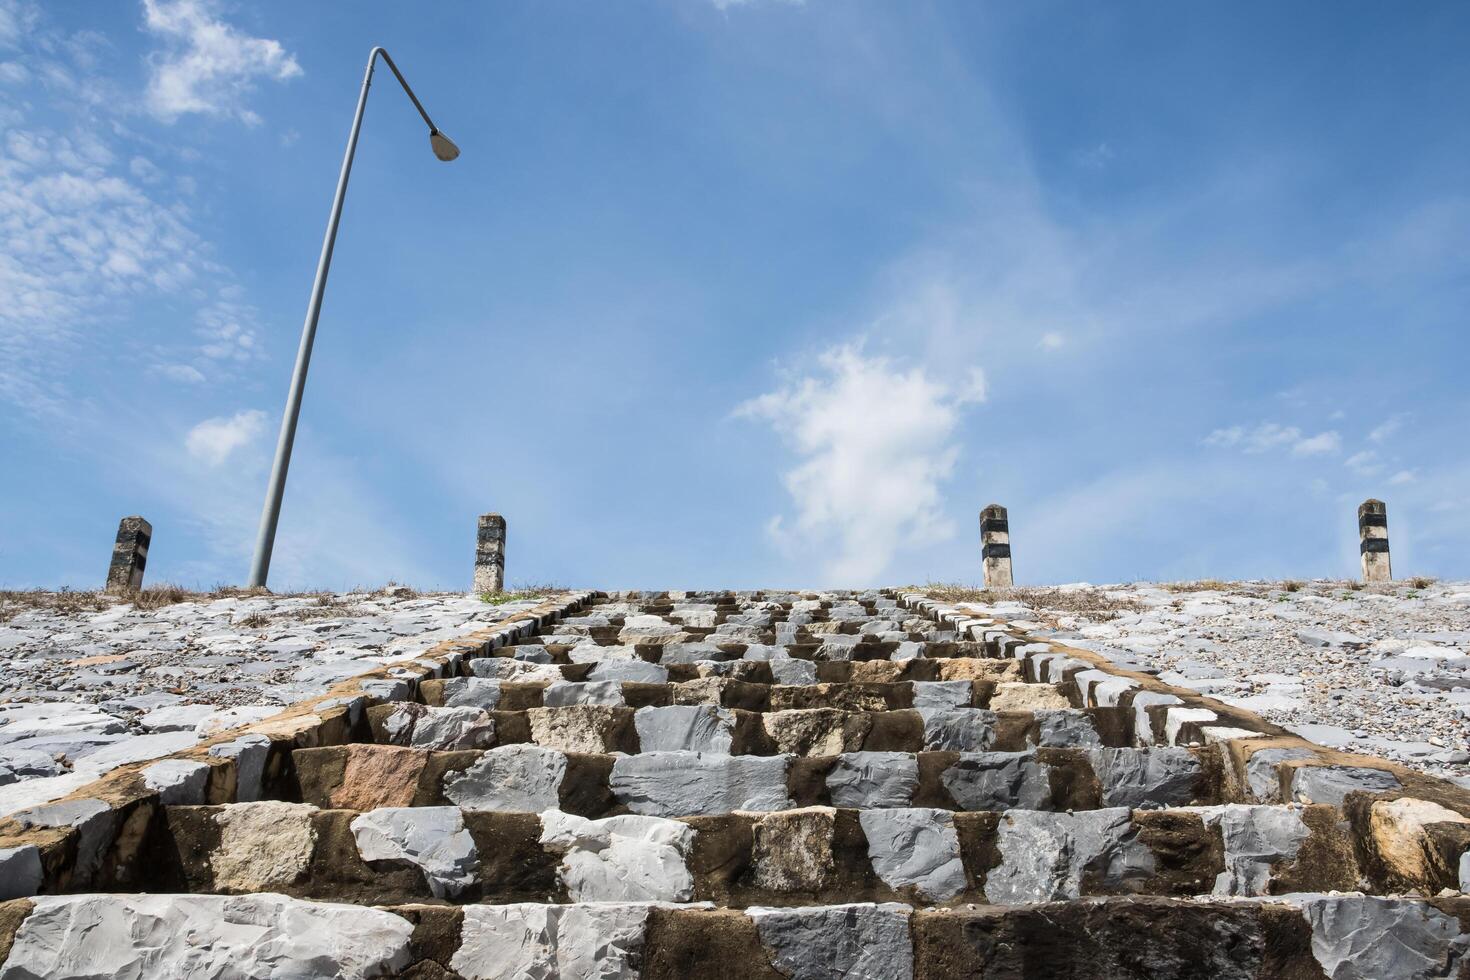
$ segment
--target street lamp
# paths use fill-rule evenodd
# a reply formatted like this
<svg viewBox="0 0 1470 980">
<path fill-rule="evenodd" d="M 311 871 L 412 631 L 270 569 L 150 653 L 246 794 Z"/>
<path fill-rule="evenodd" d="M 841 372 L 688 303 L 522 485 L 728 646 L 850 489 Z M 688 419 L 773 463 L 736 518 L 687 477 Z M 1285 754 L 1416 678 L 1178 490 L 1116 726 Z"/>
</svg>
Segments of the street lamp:
<svg viewBox="0 0 1470 980">
<path fill-rule="evenodd" d="M 457 158 L 460 151 L 453 141 L 438 130 L 385 49 L 375 46 L 370 53 L 331 210 L 295 363 L 260 525 L 249 581 L 250 587 L 264 587 L 266 583 L 306 377 L 339 222 L 376 60 L 381 55 L 428 126 L 431 148 L 438 159 L 448 162 Z"/>
</svg>

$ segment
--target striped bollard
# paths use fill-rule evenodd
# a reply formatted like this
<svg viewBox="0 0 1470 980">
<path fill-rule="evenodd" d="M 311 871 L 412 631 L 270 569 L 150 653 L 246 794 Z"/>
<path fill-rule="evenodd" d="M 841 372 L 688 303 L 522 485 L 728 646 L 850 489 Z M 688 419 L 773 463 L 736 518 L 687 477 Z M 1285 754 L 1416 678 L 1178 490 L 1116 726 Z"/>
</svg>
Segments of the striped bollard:
<svg viewBox="0 0 1470 980">
<path fill-rule="evenodd" d="M 506 539 L 506 522 L 504 517 L 498 514 L 486 514 L 479 517 L 474 580 L 474 593 L 479 594 L 502 592 L 504 585 L 504 554 Z"/>
<path fill-rule="evenodd" d="M 1386 504 L 1380 500 L 1368 499 L 1358 508 L 1358 519 L 1360 534 L 1360 553 L 1363 581 L 1368 582 L 1387 582 L 1392 580 L 1392 575 L 1387 527 Z"/>
<path fill-rule="evenodd" d="M 993 504 L 984 508 L 980 514 L 984 582 L 986 589 L 1008 589 L 1013 586 L 1011 553 L 1009 537 L 1007 509 L 999 505 Z"/>
<path fill-rule="evenodd" d="M 151 537 L 151 524 L 140 516 L 127 516 L 120 521 L 106 583 L 106 591 L 110 593 L 125 593 L 141 590 L 144 574 Z"/>
</svg>

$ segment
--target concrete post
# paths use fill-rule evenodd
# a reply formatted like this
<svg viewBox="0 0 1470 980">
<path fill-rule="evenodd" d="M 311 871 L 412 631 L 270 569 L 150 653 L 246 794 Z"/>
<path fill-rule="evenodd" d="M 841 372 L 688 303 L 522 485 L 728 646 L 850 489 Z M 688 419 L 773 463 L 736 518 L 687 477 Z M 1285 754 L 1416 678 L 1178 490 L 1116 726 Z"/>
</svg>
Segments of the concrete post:
<svg viewBox="0 0 1470 980">
<path fill-rule="evenodd" d="M 1362 575 L 1364 582 L 1387 582 L 1392 580 L 1387 524 L 1386 504 L 1380 500 L 1370 499 L 1359 506 L 1358 513 Z"/>
<path fill-rule="evenodd" d="M 151 537 L 151 524 L 140 516 L 128 516 L 120 521 L 107 578 L 106 591 L 113 594 L 141 590 Z"/>
<path fill-rule="evenodd" d="M 993 504 L 984 508 L 980 514 L 984 576 L 984 584 L 987 589 L 1007 589 L 1013 586 L 1011 553 L 1009 539 L 1007 509 L 999 505 Z"/>
<path fill-rule="evenodd" d="M 504 589 L 504 554 L 506 538 L 506 520 L 499 514 L 486 514 L 479 517 L 474 580 L 474 593 L 481 594 L 488 592 L 497 593 Z"/>
</svg>

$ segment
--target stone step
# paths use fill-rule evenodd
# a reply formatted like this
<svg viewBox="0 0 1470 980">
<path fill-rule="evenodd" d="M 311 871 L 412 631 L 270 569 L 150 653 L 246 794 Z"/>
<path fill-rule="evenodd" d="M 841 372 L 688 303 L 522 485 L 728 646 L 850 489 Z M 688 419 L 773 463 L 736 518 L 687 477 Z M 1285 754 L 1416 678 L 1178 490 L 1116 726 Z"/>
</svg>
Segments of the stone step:
<svg viewBox="0 0 1470 980">
<path fill-rule="evenodd" d="M 899 903 L 736 909 L 649 903 L 611 903 L 369 907 L 304 901 L 277 894 L 236 896 L 84 894 L 46 895 L 0 904 L 0 950 L 8 950 L 0 977 L 81 980 L 104 976 L 189 977 L 337 977 L 346 980 L 389 975 L 442 980 L 511 980 L 528 977 L 616 980 L 768 980 L 830 978 L 1067 980 L 1282 980 L 1286 978 L 1418 978 L 1455 976 L 1465 962 L 1470 899 L 1417 900 L 1314 893 L 1245 903 L 1128 897 L 1026 906 L 920 910 Z"/>
<path fill-rule="evenodd" d="M 1112 895 L 1243 896 L 1362 887 L 1383 890 L 1359 864 L 1336 807 L 1244 806 L 1153 810 L 1103 809 L 1066 814 L 1019 810 L 975 813 L 919 808 L 857 810 L 814 807 L 774 813 L 740 813 L 672 819 L 631 814 L 591 820 L 556 810 L 534 813 L 475 812 L 452 806 L 385 808 L 362 812 L 271 801 L 213 806 L 168 807 L 151 832 L 145 876 L 127 883 L 138 890 L 225 893 L 272 891 L 300 897 L 383 905 L 433 899 L 463 902 L 707 901 L 730 907 L 852 901 L 1018 904 Z"/>
<path fill-rule="evenodd" d="M 1026 752 L 860 752 L 804 758 L 789 756 L 739 756 L 657 750 L 636 755 L 564 752 L 532 745 L 511 745 L 485 750 L 440 751 L 371 744 L 295 749 L 291 756 L 302 801 L 326 808 L 371 809 L 387 806 L 459 806 L 476 810 L 537 812 L 555 808 L 593 819 L 627 812 L 669 817 L 724 814 L 739 810 L 774 811 L 813 805 L 831 805 L 864 809 L 915 806 L 961 811 L 1024 809 L 1058 811 L 1126 807 L 1159 807 L 1224 803 L 1212 749 L 1162 748 L 1037 749 Z"/>
<path fill-rule="evenodd" d="M 462 676 L 426 682 L 425 692 L 438 692 L 451 681 L 471 679 L 516 684 L 586 683 L 609 682 L 653 684 L 673 684 L 715 680 L 770 686 L 850 685 L 866 688 L 882 685 L 893 687 L 889 707 L 911 707 L 915 697 L 897 688 L 912 684 L 968 682 L 983 690 L 992 691 L 1001 684 L 1025 682 L 1017 662 L 972 658 L 816 662 L 791 658 L 768 660 L 696 660 L 686 663 L 661 664 L 634 657 L 572 663 L 541 663 L 502 657 L 483 657 L 464 661 Z M 830 690 L 832 696 L 840 696 L 842 691 Z M 872 693 L 886 693 L 880 688 Z"/>
<path fill-rule="evenodd" d="M 833 707 L 755 711 L 701 703 L 632 707 L 613 704 L 589 704 L 488 711 L 466 704 L 442 707 L 404 702 L 372 706 L 366 713 L 375 743 L 446 751 L 529 743 L 566 752 L 639 754 L 646 751 L 694 751 L 727 755 L 792 755 L 807 757 L 863 751 L 909 752 L 936 751 L 1022 751 L 1036 747 L 1127 746 L 1132 736 L 1128 718 L 1113 709 L 1056 709 L 1033 712 L 999 712 L 968 706 L 909 708 L 875 711 L 849 711 Z M 608 696 L 623 697 L 616 684 L 609 684 Z M 668 696 L 667 687 L 652 686 L 652 694 Z M 565 687 L 601 687 L 571 684 Z"/>
<path fill-rule="evenodd" d="M 491 656 L 526 662 L 564 664 L 636 659 L 666 665 L 711 661 L 794 659 L 816 663 L 863 662 L 881 660 L 903 661 L 917 659 L 1000 659 L 987 644 L 974 641 L 938 641 L 908 638 L 875 640 L 859 636 L 830 635 L 818 641 L 778 641 L 774 634 L 759 633 L 749 636 L 716 636 L 694 638 L 686 633 L 677 638 L 665 637 L 666 642 L 656 642 L 650 637 L 621 637 L 600 642 L 594 637 L 551 633 L 533 636 L 516 644 L 496 648 Z"/>
<path fill-rule="evenodd" d="M 959 680 L 886 683 L 771 683 L 715 676 L 668 682 L 618 678 L 582 680 L 500 680 L 470 676 L 424 681 L 419 688 L 419 699 L 432 706 L 471 706 L 488 710 L 512 711 L 583 704 L 626 705 L 635 708 L 675 705 L 708 704 L 757 712 L 820 708 L 876 712 L 914 708 L 942 709 L 975 707 L 999 711 L 1071 708 L 1073 703 L 1053 684 Z M 1102 710 L 1109 714 L 1123 714 L 1117 708 Z"/>
</svg>

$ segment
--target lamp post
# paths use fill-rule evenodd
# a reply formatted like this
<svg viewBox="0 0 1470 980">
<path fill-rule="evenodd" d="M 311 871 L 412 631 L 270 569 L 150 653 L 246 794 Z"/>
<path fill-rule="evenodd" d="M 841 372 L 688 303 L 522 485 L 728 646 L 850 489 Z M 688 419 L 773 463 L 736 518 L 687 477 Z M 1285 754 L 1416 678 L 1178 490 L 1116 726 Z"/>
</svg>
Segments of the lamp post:
<svg viewBox="0 0 1470 980">
<path fill-rule="evenodd" d="M 375 46 L 370 53 L 334 197 L 293 372 L 258 535 L 249 581 L 250 587 L 264 587 L 266 583 L 307 372 L 346 191 L 376 60 L 380 56 L 389 67 L 428 126 L 431 148 L 438 159 L 448 162 L 458 157 L 459 148 L 436 127 L 385 49 Z"/>
</svg>

